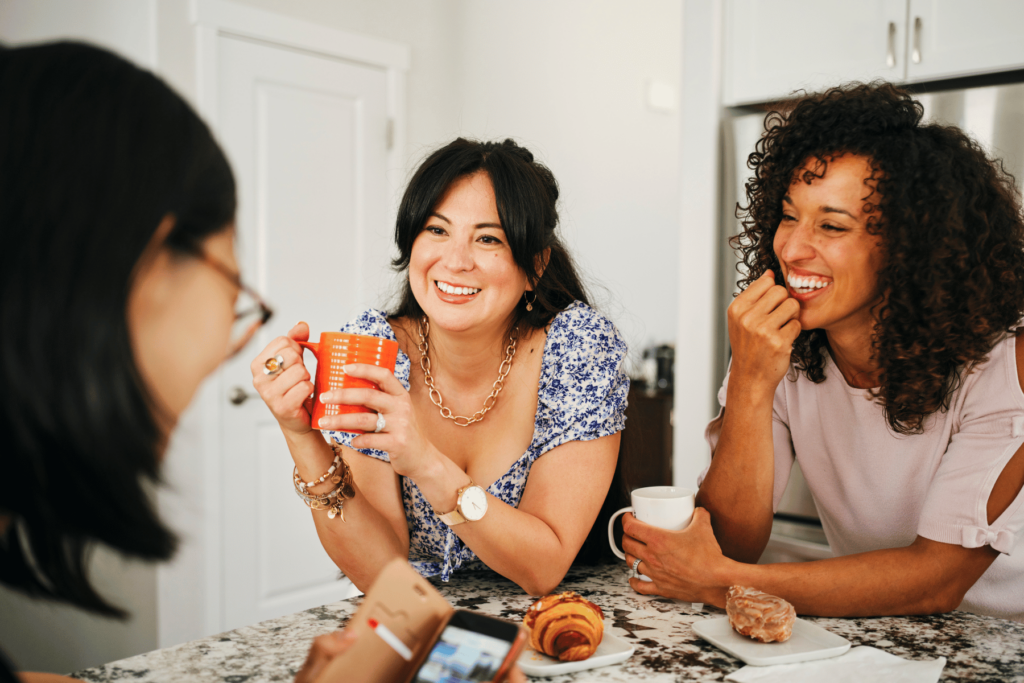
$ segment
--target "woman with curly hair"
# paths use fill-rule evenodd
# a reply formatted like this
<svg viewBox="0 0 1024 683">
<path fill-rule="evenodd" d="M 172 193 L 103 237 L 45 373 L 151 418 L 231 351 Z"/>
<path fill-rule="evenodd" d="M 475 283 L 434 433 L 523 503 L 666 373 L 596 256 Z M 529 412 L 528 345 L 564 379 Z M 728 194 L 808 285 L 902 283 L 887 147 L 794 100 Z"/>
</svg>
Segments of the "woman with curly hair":
<svg viewBox="0 0 1024 683">
<path fill-rule="evenodd" d="M 652 582 L 631 581 L 635 590 L 723 606 L 728 587 L 739 583 L 787 598 L 800 613 L 836 616 L 938 613 L 958 608 L 1014 620 L 1024 619 L 1024 554 L 1009 555 L 1024 530 L 1024 344 L 1018 344 L 1024 308 L 1024 222 L 1014 181 L 958 128 L 922 123 L 922 106 L 893 85 L 875 84 L 838 88 L 801 100 L 788 115 L 770 114 L 766 134 L 748 160 L 752 170 L 743 234 L 735 241 L 748 271 L 743 290 L 729 307 L 728 321 L 733 360 L 719 397 L 723 410 L 706 431 L 714 457 L 701 483 L 694 522 L 685 532 L 664 532 L 627 517 L 625 550 Z M 773 512 L 784 492 L 794 458 L 802 467 L 836 558 L 809 563 L 755 565 L 770 536 Z"/>
</svg>

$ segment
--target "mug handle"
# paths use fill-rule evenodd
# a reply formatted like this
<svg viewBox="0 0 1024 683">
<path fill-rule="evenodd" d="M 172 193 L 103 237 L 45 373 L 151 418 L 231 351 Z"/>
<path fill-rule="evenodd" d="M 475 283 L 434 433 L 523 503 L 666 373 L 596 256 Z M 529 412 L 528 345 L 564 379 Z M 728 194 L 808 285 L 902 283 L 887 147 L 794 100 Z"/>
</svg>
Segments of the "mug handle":
<svg viewBox="0 0 1024 683">
<path fill-rule="evenodd" d="M 625 554 L 617 547 L 613 533 L 615 520 L 621 515 L 627 512 L 634 512 L 633 507 L 629 506 L 621 509 L 617 511 L 610 517 L 608 525 L 608 538 L 611 549 L 616 556 L 622 560 L 626 559 Z"/>
<path fill-rule="evenodd" d="M 319 342 L 297 341 L 297 342 L 302 348 L 311 350 L 315 354 L 313 355 L 318 357 L 319 351 Z"/>
</svg>

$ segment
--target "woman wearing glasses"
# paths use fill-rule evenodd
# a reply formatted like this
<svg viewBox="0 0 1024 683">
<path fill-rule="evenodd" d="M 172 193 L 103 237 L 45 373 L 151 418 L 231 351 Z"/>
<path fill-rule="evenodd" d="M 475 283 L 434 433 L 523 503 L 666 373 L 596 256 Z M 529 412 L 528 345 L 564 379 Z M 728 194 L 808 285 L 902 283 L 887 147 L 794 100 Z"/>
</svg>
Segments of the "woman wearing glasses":
<svg viewBox="0 0 1024 683">
<path fill-rule="evenodd" d="M 395 230 L 400 257 L 394 262 L 407 276 L 401 300 L 390 314 L 372 308 L 342 330 L 396 339 L 401 350 L 394 373 L 366 365 L 348 366 L 347 373 L 378 383 L 381 390 L 332 390 L 320 398 L 327 403 L 365 405 L 377 413 L 328 417 L 313 426 L 304 402 L 313 389 L 297 342 L 310 334 L 304 323 L 271 343 L 252 363 L 254 384 L 281 425 L 300 477 L 312 494 L 352 491 L 341 516 L 314 509 L 313 520 L 327 553 L 358 588 L 365 590 L 385 563 L 395 557 L 409 558 L 422 574 L 447 580 L 455 570 L 489 567 L 536 595 L 550 592 L 562 580 L 598 515 L 614 474 L 629 382 L 621 368 L 626 348 L 613 324 L 590 308 L 571 260 L 556 233 L 558 188 L 552 173 L 515 142 L 482 143 L 459 139 L 433 153 L 417 170 L 402 200 Z M 321 478 L 334 467 L 351 472 L 351 483 L 332 483 Z M 369 432 L 354 438 L 345 428 Z"/>
<path fill-rule="evenodd" d="M 0 329 L 0 582 L 39 598 L 66 602 L 102 615 L 125 616 L 94 590 L 86 574 L 87 548 L 100 542 L 130 557 L 164 561 L 175 551 L 175 537 L 157 516 L 147 484 L 157 482 L 168 437 L 201 381 L 230 354 L 239 350 L 270 313 L 265 307 L 234 313 L 241 289 L 234 251 L 235 184 L 228 163 L 207 129 L 187 104 L 159 79 L 112 54 L 82 44 L 64 43 L 0 51 Z M 309 680 L 326 659 L 348 644 L 341 635 L 320 638 L 298 680 Z M 0 682 L 17 680 L 0 653 Z M 68 680 L 48 674 L 21 674 L 22 681 Z M 233 337 L 235 320 L 244 323 Z"/>
</svg>

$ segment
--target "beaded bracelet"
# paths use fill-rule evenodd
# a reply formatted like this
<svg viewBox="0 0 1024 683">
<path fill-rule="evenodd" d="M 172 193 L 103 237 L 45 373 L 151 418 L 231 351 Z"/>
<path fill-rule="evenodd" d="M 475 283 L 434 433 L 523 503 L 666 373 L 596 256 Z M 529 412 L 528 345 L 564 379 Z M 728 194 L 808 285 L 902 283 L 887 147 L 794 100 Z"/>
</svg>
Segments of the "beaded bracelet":
<svg viewBox="0 0 1024 683">
<path fill-rule="evenodd" d="M 296 471 L 293 475 L 296 493 L 311 510 L 328 509 L 328 518 L 332 519 L 339 515 L 345 522 L 344 511 L 344 499 L 354 497 L 354 491 L 351 481 L 351 471 L 345 460 L 340 460 L 341 471 L 332 478 L 332 482 L 338 484 L 332 491 L 321 494 L 307 495 L 306 490 L 306 484 L 300 480 Z"/>
<path fill-rule="evenodd" d="M 340 452 L 335 451 L 335 456 L 333 461 L 327 472 L 318 478 L 304 483 L 300 480 L 297 466 L 294 468 L 293 477 L 304 492 L 306 488 L 312 487 L 324 482 L 329 478 L 332 483 L 337 484 L 340 480 L 340 476 L 335 474 L 342 461 Z"/>
</svg>

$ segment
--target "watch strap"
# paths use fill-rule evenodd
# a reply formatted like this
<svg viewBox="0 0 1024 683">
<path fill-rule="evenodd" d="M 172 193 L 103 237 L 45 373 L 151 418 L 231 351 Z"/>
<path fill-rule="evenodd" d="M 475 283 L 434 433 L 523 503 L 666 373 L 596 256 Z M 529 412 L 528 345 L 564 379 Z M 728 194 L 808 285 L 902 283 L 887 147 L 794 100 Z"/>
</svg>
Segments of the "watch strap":
<svg viewBox="0 0 1024 683">
<path fill-rule="evenodd" d="M 450 527 L 468 521 L 457 509 L 448 513 L 439 515 L 438 516 L 440 520 Z"/>
<path fill-rule="evenodd" d="M 477 486 L 471 479 L 468 484 L 460 488 L 457 492 L 456 508 L 450 512 L 438 515 L 439 519 L 450 527 L 466 522 L 467 518 L 461 513 L 461 506 L 463 493 L 468 489 Z"/>
</svg>

